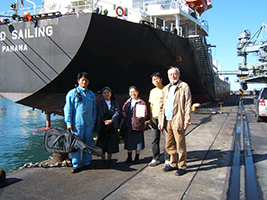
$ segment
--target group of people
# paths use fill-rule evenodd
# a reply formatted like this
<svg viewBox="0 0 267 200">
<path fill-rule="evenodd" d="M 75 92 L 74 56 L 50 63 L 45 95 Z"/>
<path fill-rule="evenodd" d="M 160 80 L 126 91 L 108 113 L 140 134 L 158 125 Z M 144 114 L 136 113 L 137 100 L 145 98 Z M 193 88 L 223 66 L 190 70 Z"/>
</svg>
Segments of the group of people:
<svg viewBox="0 0 267 200">
<path fill-rule="evenodd" d="M 89 78 L 86 72 L 78 73 L 77 80 L 79 85 L 75 88 L 69 91 L 66 97 L 66 103 L 64 107 L 64 117 L 67 125 L 67 129 L 72 130 L 84 142 L 90 145 L 94 145 L 92 131 L 97 120 L 97 125 L 98 137 L 96 145 L 102 149 L 103 153 L 101 157 L 103 166 L 112 166 L 112 154 L 119 152 L 119 136 L 118 131 L 120 118 L 123 123 L 125 128 L 124 141 L 124 149 L 126 149 L 128 156 L 124 163 L 139 163 L 139 159 L 140 153 L 145 147 L 144 133 L 145 129 L 145 122 L 148 116 L 148 110 L 145 101 L 139 97 L 139 90 L 134 86 L 129 87 L 129 99 L 123 104 L 121 112 L 118 104 L 111 89 L 106 86 L 101 91 L 103 98 L 96 107 L 96 98 L 93 92 L 87 88 L 89 84 Z M 178 68 L 174 67 L 170 67 L 168 71 L 169 84 L 165 86 L 162 85 L 163 80 L 159 72 L 153 73 L 151 77 L 152 82 L 155 87 L 150 91 L 149 100 L 151 113 L 149 126 L 152 130 L 152 151 L 153 157 L 149 165 L 153 167 L 160 164 L 160 139 L 162 134 L 165 141 L 165 147 L 164 154 L 165 162 L 163 170 L 164 172 L 176 170 L 175 175 L 179 176 L 186 173 L 186 159 L 187 155 L 186 150 L 185 132 L 190 122 L 191 100 L 191 92 L 188 84 L 180 80 L 180 72 Z M 72 173 L 76 173 L 82 170 L 91 168 L 92 155 L 78 151 L 71 153 L 73 166 Z M 135 155 L 133 160 L 133 151 L 135 151 Z"/>
</svg>

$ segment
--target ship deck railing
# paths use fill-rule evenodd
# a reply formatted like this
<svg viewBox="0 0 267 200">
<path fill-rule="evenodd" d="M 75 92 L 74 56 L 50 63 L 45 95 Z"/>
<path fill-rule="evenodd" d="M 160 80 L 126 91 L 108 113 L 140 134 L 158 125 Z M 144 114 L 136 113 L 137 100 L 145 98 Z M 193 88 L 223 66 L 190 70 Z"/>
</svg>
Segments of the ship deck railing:
<svg viewBox="0 0 267 200">
<path fill-rule="evenodd" d="M 141 5 L 139 1 L 133 5 L 133 8 L 139 8 L 137 7 L 143 8 L 143 10 L 146 14 L 146 15 L 150 17 L 150 21 L 154 24 L 157 24 L 156 20 L 159 18 L 163 20 L 167 25 L 168 22 L 171 26 L 175 26 L 178 14 L 180 16 L 179 20 L 183 21 L 177 29 L 178 35 L 182 36 L 187 37 L 191 35 L 208 35 L 208 25 L 207 21 L 201 19 L 200 15 L 193 9 L 189 7 L 187 3 L 183 0 L 177 0 L 175 1 L 146 1 L 142 4 Z M 189 28 L 184 24 L 186 23 L 190 23 Z M 170 28 L 172 32 L 174 28 L 169 27 Z M 159 27 L 153 26 L 157 29 Z M 185 29 L 184 31 L 182 30 Z"/>
<path fill-rule="evenodd" d="M 196 11 L 189 7 L 187 3 L 183 0 L 169 1 L 163 0 L 161 1 L 144 1 L 144 3 L 140 2 L 137 2 L 133 4 L 133 8 L 142 8 L 148 12 L 149 12 L 149 9 L 153 10 L 157 10 L 155 11 L 158 12 L 158 10 L 181 10 L 186 13 L 191 15 L 195 18 L 199 20 L 200 16 Z"/>
<path fill-rule="evenodd" d="M 92 12 L 96 12 L 96 7 L 100 8 L 98 13 L 103 14 L 105 10 L 109 11 L 107 15 L 113 17 L 117 17 L 120 19 L 131 21 L 137 23 L 142 22 L 146 22 L 156 28 L 182 36 L 187 37 L 191 35 L 199 35 L 200 30 L 202 27 L 207 30 L 208 25 L 199 22 L 199 17 L 198 13 L 189 7 L 184 0 L 179 0 L 173 1 L 146 1 L 133 3 L 132 8 L 127 8 L 128 15 L 118 16 L 115 9 L 121 5 L 115 5 L 114 3 L 103 1 L 95 1 L 97 2 L 94 6 L 94 10 L 91 2 L 80 4 L 84 1 L 72 1 L 72 4 L 68 6 L 63 10 L 59 11 L 64 15 L 65 14 L 77 14 L 81 12 L 88 13 Z M 198 22 L 198 26 L 193 27 L 187 31 L 186 35 L 183 35 L 183 27 L 181 26 L 175 27 L 175 20 L 170 18 L 181 11 L 190 16 Z M 59 10 L 56 7 L 54 11 L 52 8 L 44 10 L 42 6 L 36 6 L 36 8 L 32 7 L 23 8 L 18 11 L 18 15 L 22 16 L 27 13 L 32 14 L 30 15 L 58 12 Z M 8 11 L 6 12 L 1 12 L 0 17 L 7 16 L 11 17 L 16 12 L 12 11 Z M 164 13 L 161 15 L 153 15 L 153 10 L 158 13 Z"/>
<path fill-rule="evenodd" d="M 31 7 L 27 7 L 23 8 L 18 11 L 18 15 L 23 16 L 27 13 L 32 14 L 30 15 L 34 15 L 42 12 L 42 5 L 38 6 L 36 6 L 36 10 L 33 6 Z M 15 11 L 11 10 L 7 11 L 0 12 L 0 16 L 3 17 L 10 17 L 15 14 Z"/>
</svg>

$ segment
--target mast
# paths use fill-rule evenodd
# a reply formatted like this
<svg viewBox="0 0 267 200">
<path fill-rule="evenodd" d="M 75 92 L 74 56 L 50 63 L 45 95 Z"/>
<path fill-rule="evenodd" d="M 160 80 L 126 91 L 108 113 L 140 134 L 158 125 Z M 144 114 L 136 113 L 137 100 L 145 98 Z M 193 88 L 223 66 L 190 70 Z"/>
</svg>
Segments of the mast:
<svg viewBox="0 0 267 200">
<path fill-rule="evenodd" d="M 16 0 L 16 3 L 10 5 L 10 9 L 15 11 L 16 15 L 18 16 L 19 5 L 18 0 Z"/>
</svg>

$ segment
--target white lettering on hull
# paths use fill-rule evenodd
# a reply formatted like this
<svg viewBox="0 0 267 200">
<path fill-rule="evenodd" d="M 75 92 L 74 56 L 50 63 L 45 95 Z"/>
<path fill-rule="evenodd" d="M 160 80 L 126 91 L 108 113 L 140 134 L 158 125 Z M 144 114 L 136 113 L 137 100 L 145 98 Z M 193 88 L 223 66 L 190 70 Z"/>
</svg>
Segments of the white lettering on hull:
<svg viewBox="0 0 267 200">
<path fill-rule="evenodd" d="M 13 30 L 11 34 L 11 39 L 15 41 L 15 40 L 26 39 L 31 39 L 45 37 L 47 36 L 50 37 L 53 35 L 53 27 L 51 26 L 47 26 L 45 27 L 37 27 L 33 29 L 35 30 L 29 29 L 25 29 Z M 22 51 L 26 51 L 28 50 L 28 46 L 25 44 L 17 44 L 15 45 L 9 45 L 2 46 L 1 51 L 2 53 L 13 52 Z M 0 33 L 0 41 L 4 41 L 7 39 L 7 35 L 6 32 L 2 31 Z"/>
<path fill-rule="evenodd" d="M 6 37 L 6 33 L 4 32 L 0 32 L 0 41 L 4 41 Z"/>
<path fill-rule="evenodd" d="M 11 36 L 12 39 L 14 40 L 21 39 L 25 39 L 38 38 L 47 36 L 51 37 L 53 34 L 53 28 L 52 26 L 48 26 L 46 27 L 41 27 L 43 28 L 38 27 L 33 30 L 35 31 L 33 31 L 30 29 L 21 29 L 12 31 Z M 5 40 L 5 37 L 4 38 Z"/>
<path fill-rule="evenodd" d="M 28 49 L 27 45 L 25 44 L 22 44 L 18 45 L 4 46 L 2 46 L 1 52 L 5 53 L 8 52 L 14 52 L 23 51 L 27 51 Z"/>
</svg>

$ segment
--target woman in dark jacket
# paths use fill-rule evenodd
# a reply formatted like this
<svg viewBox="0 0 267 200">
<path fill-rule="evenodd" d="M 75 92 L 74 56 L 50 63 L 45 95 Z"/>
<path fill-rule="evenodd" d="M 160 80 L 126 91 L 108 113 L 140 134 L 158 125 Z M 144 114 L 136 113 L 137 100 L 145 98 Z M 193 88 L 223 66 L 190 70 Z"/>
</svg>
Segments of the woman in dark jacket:
<svg viewBox="0 0 267 200">
<path fill-rule="evenodd" d="M 118 103 L 114 97 L 110 88 L 109 87 L 105 87 L 102 89 L 102 93 L 103 99 L 98 102 L 98 123 L 97 127 L 98 131 L 98 138 L 96 146 L 102 148 L 103 152 L 102 157 L 101 155 L 102 161 L 102 165 L 107 166 L 105 165 L 111 166 L 112 164 L 111 157 L 112 159 L 112 154 L 115 153 L 119 152 L 119 144 L 118 146 L 119 138 L 118 132 L 119 120 L 119 108 Z M 106 151 L 108 155 L 108 162 L 106 165 L 105 155 Z"/>
<path fill-rule="evenodd" d="M 147 109 L 146 104 L 143 100 L 138 97 L 139 93 L 138 89 L 134 86 L 129 87 L 129 93 L 130 97 L 124 104 L 122 110 L 122 115 L 125 125 L 126 131 L 125 129 L 124 144 L 124 149 L 128 150 L 128 157 L 126 161 L 124 162 L 129 163 L 133 162 L 132 161 L 132 151 L 135 149 L 136 153 L 134 161 L 135 164 L 139 163 L 139 157 L 141 150 L 145 149 L 144 135 L 145 125 L 145 121 L 147 117 Z"/>
</svg>

